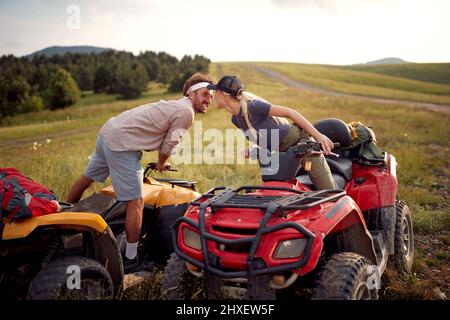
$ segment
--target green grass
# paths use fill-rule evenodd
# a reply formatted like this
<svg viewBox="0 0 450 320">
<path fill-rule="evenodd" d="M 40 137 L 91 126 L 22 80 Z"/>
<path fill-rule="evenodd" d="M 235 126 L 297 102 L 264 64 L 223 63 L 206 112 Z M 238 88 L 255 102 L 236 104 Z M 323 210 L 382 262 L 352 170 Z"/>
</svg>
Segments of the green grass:
<svg viewBox="0 0 450 320">
<path fill-rule="evenodd" d="M 413 101 L 418 101 L 445 104 L 450 104 L 450 84 L 440 84 L 374 73 L 364 70 L 343 68 L 338 66 L 283 63 L 256 63 L 254 64 L 272 69 L 294 80 L 320 87 L 344 93 L 373 96 L 394 99 Z"/>
<path fill-rule="evenodd" d="M 416 232 L 425 233 L 433 235 L 442 232 L 450 230 L 450 214 L 448 210 L 448 203 L 443 207 L 446 207 L 442 210 L 436 210 L 422 206 L 414 204 L 411 207 L 414 227 Z"/>
<path fill-rule="evenodd" d="M 386 75 L 403 78 L 428 82 L 450 85 L 450 63 L 407 63 L 409 64 L 387 65 L 374 65 L 370 66 L 360 65 L 342 67 L 343 69 L 368 72 Z"/>
<path fill-rule="evenodd" d="M 118 95 L 115 95 L 103 93 L 94 93 L 91 91 L 86 91 L 82 93 L 82 97 L 78 103 L 77 102 L 76 106 L 86 106 L 98 104 L 103 103 L 110 103 L 115 101 L 118 100 Z"/>
<path fill-rule="evenodd" d="M 450 254 L 449 252 L 439 251 L 436 255 L 438 259 L 444 260 L 448 262 L 450 262 Z"/>
</svg>

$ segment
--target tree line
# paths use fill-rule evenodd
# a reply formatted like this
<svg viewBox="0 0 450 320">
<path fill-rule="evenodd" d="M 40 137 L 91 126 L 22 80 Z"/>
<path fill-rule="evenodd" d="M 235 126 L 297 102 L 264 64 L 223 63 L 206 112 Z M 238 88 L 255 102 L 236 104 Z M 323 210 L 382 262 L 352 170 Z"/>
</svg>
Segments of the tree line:
<svg viewBox="0 0 450 320">
<path fill-rule="evenodd" d="M 184 81 L 195 72 L 208 72 L 210 60 L 204 56 L 198 55 L 193 56 L 186 55 L 180 60 L 164 52 L 145 51 L 136 56 L 129 52 L 108 50 L 100 53 L 68 53 L 49 57 L 41 55 L 31 58 L 6 55 L 0 57 L 0 119 L 17 114 L 42 110 L 64 108 L 74 104 L 79 100 L 82 91 L 92 91 L 96 93 L 118 94 L 121 98 L 130 99 L 140 96 L 147 88 L 147 82 L 154 81 L 166 85 L 169 91 L 176 92 L 181 91 Z"/>
</svg>

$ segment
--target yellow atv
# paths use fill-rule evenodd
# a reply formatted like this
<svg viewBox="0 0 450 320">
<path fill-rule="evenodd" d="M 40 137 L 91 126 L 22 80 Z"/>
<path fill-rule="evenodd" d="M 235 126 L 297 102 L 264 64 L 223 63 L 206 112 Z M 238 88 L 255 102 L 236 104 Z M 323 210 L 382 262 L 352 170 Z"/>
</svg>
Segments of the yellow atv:
<svg viewBox="0 0 450 320">
<path fill-rule="evenodd" d="M 111 299 L 119 293 L 124 277 L 120 254 L 116 240 L 109 227 L 100 216 L 87 212 L 60 212 L 47 215 L 12 221 L 10 218 L 4 218 L 0 244 L 0 299 L 77 299 Z M 60 204 L 65 209 L 69 209 L 69 205 Z"/>
<path fill-rule="evenodd" d="M 124 274 L 121 254 L 125 248 L 126 241 L 125 230 L 126 203 L 115 200 L 114 189 L 110 186 L 73 205 L 61 203 L 63 212 L 14 221 L 5 218 L 0 245 L 0 299 L 110 299 L 120 296 L 124 288 Z M 138 250 L 139 271 L 151 271 L 156 265 L 164 265 L 167 259 L 173 251 L 171 237 L 170 225 L 185 212 L 190 202 L 200 196 L 195 187 L 196 181 L 155 178 L 150 177 L 151 172 L 156 169 L 156 163 L 149 163 L 144 173 L 143 198 L 145 203 L 140 244 Z"/>
<path fill-rule="evenodd" d="M 144 180 L 142 196 L 144 200 L 143 220 L 141 231 L 141 238 L 138 249 L 138 258 L 139 266 L 137 271 L 152 271 L 155 266 L 164 266 L 168 258 L 173 251 L 170 227 L 174 221 L 183 216 L 191 201 L 201 196 L 196 190 L 196 182 L 187 180 L 156 178 L 150 176 L 152 172 L 156 170 L 156 162 L 148 163 L 144 172 Z M 126 218 L 126 202 L 121 202 L 116 200 L 113 186 L 109 186 L 75 204 L 69 211 L 82 211 L 95 212 L 103 218 L 116 238 L 120 251 L 124 253 L 126 242 L 125 224 Z M 170 167 L 168 171 L 176 171 Z"/>
</svg>

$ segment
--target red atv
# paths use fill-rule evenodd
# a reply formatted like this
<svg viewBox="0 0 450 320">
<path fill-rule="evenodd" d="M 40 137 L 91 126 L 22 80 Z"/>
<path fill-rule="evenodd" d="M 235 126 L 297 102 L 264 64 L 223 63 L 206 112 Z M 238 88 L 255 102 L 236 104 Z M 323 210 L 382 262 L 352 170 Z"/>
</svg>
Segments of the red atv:
<svg viewBox="0 0 450 320">
<path fill-rule="evenodd" d="M 275 299 L 280 290 L 290 287 L 313 288 L 312 299 L 377 299 L 381 276 L 388 262 L 399 271 L 407 272 L 411 271 L 413 259 L 413 230 L 409 208 L 404 202 L 396 199 L 397 190 L 396 163 L 395 156 L 385 153 L 383 158 L 368 161 L 344 149 L 352 142 L 350 131 L 345 122 L 335 119 L 329 119 L 318 122 L 315 127 L 336 143 L 334 151 L 340 157 L 326 157 L 339 190 L 315 190 L 305 171 L 301 169 L 300 160 L 305 156 L 321 152 L 320 144 L 313 142 L 301 143 L 278 155 L 280 167 L 275 175 L 262 175 L 263 186 L 242 186 L 236 189 L 220 187 L 212 189 L 193 202 L 183 217 L 178 219 L 171 228 L 175 252 L 169 259 L 162 285 L 162 296 L 167 299 L 192 299 L 195 291 L 211 299 Z M 195 290 L 195 283 L 201 285 Z"/>
</svg>

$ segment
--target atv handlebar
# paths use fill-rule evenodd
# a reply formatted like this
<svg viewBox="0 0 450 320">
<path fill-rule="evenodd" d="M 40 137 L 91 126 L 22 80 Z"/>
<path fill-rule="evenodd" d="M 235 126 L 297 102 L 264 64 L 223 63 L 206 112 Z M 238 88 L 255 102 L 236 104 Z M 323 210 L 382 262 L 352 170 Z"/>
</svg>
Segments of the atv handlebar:
<svg viewBox="0 0 450 320">
<path fill-rule="evenodd" d="M 144 177 L 146 177 L 152 172 L 155 170 L 157 170 L 157 162 L 149 162 L 146 167 L 145 171 L 144 172 Z M 177 171 L 179 170 L 173 169 L 172 169 L 170 165 L 166 165 L 165 167 L 166 171 L 178 172 Z"/>
<path fill-rule="evenodd" d="M 294 146 L 294 148 L 298 148 L 295 151 L 297 157 L 302 157 L 308 155 L 316 155 L 323 154 L 323 150 L 321 144 L 321 143 L 313 141 L 307 141 L 305 142 L 301 142 Z M 337 143 L 333 143 L 333 149 L 339 148 L 340 147 L 340 143 L 335 142 Z M 338 157 L 340 156 L 334 153 L 330 153 L 330 155 Z"/>
<path fill-rule="evenodd" d="M 318 155 L 323 154 L 322 147 L 320 143 L 313 141 L 307 141 L 305 142 L 301 142 L 289 148 L 289 150 L 293 149 L 297 157 L 302 157 L 308 155 Z M 258 159 L 261 152 L 265 152 L 267 155 L 267 157 L 270 157 L 271 152 L 265 149 L 258 147 L 252 150 L 249 154 L 249 157 L 254 160 Z M 333 149 L 336 149 L 340 147 L 340 143 L 336 142 L 333 145 Z M 339 157 L 339 155 L 335 153 L 328 154 L 335 157 Z"/>
</svg>

